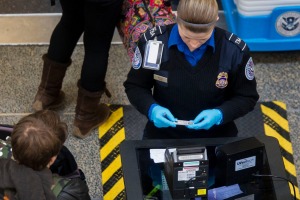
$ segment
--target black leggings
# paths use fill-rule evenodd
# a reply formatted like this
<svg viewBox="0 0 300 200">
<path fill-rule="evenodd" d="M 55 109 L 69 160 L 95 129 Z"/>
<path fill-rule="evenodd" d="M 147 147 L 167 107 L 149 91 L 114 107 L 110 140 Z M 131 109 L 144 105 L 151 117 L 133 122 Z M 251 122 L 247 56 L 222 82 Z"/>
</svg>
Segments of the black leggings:
<svg viewBox="0 0 300 200">
<path fill-rule="evenodd" d="M 59 62 L 64 63 L 68 62 L 81 35 L 84 33 L 83 37 L 84 49 L 84 58 L 81 73 L 81 86 L 90 92 L 102 90 L 105 85 L 105 77 L 107 69 L 109 52 L 110 46 L 117 21 L 118 22 L 121 11 L 121 8 L 123 0 L 111 0 L 110 3 L 102 3 L 88 2 L 85 0 L 60 0 L 62 8 L 62 15 L 61 19 L 54 30 L 51 37 L 48 52 L 48 57 L 53 60 Z"/>
</svg>

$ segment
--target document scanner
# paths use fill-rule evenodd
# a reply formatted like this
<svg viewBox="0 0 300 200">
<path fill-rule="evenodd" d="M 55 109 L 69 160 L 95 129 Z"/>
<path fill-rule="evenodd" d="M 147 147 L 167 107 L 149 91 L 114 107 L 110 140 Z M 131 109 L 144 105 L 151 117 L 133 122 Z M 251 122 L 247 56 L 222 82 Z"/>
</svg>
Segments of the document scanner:
<svg viewBox="0 0 300 200">
<path fill-rule="evenodd" d="M 209 162 L 208 163 L 207 151 L 205 147 L 188 147 L 184 148 L 176 148 L 175 151 L 171 152 L 166 148 L 165 154 L 165 158 L 164 167 L 166 179 L 173 199 L 188 199 L 198 197 L 202 197 L 204 200 L 207 195 L 207 189 Z"/>
</svg>

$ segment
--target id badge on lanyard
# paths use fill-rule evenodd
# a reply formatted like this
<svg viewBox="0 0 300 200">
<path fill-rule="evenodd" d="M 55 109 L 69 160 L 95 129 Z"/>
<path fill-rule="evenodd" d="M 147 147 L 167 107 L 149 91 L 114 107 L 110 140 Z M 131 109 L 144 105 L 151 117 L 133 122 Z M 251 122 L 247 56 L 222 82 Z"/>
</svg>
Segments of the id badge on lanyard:
<svg viewBox="0 0 300 200">
<path fill-rule="evenodd" d="M 156 39 L 147 41 L 146 45 L 143 68 L 154 70 L 159 70 L 160 68 L 164 44 L 160 41 L 157 41 L 156 37 L 154 38 Z"/>
</svg>

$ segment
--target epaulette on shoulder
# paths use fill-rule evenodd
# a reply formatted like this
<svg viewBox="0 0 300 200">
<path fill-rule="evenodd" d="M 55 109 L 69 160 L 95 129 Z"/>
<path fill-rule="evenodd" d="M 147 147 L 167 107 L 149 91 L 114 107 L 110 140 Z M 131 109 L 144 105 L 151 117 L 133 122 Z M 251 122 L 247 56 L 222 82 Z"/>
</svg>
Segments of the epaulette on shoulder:
<svg viewBox="0 0 300 200">
<path fill-rule="evenodd" d="M 156 36 L 158 36 L 164 34 L 166 30 L 166 27 L 164 26 L 156 26 L 152 28 L 147 30 L 144 34 L 141 35 L 140 40 L 141 42 L 145 42 L 152 39 Z"/>
<path fill-rule="evenodd" d="M 228 32 L 226 32 L 226 37 L 229 41 L 233 43 L 239 47 L 241 51 L 246 51 L 244 50 L 248 49 L 248 47 L 246 43 L 240 38 L 236 35 L 232 33 Z"/>
</svg>

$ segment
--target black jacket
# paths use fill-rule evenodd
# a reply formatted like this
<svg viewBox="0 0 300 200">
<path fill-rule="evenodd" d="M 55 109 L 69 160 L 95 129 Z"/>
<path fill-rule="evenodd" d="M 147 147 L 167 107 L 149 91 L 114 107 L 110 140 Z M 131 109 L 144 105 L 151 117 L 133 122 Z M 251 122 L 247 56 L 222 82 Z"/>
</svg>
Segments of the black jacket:
<svg viewBox="0 0 300 200">
<path fill-rule="evenodd" d="M 52 175 L 51 170 L 47 169 L 40 171 L 35 171 L 23 165 L 20 165 L 14 161 L 9 159 L 0 158 L 0 188 L 5 189 L 9 189 L 9 199 L 12 200 L 18 199 L 19 200 L 37 200 L 35 199 L 44 200 L 55 200 L 56 198 L 53 193 L 51 189 L 52 183 Z"/>
</svg>

